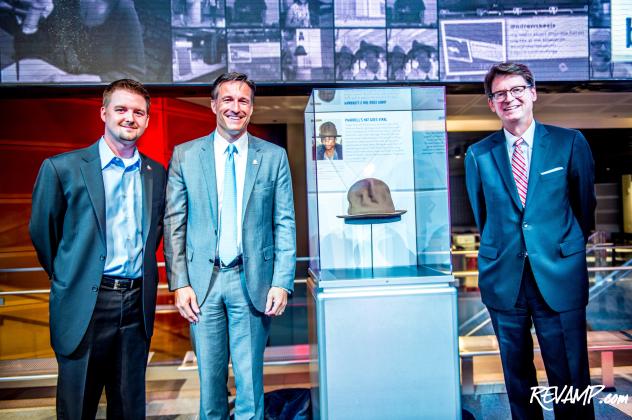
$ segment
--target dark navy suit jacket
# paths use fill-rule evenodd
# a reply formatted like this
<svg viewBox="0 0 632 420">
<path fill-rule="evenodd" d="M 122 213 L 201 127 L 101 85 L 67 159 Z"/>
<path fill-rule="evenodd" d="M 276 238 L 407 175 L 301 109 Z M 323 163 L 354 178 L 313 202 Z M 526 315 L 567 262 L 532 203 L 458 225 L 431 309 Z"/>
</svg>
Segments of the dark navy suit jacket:
<svg viewBox="0 0 632 420">
<path fill-rule="evenodd" d="M 594 189 L 594 163 L 588 143 L 579 131 L 536 123 L 525 208 L 521 204 L 512 174 L 504 133 L 500 130 L 470 147 L 465 158 L 467 189 L 477 225 L 481 234 L 479 253 L 479 285 L 483 302 L 492 309 L 503 310 L 513 308 L 519 293 L 525 259 L 529 260 L 536 282 L 544 299 L 553 310 L 560 312 L 584 307 L 588 300 L 588 281 L 585 251 L 585 246 L 589 233 L 594 227 L 594 212 L 596 205 Z"/>
<path fill-rule="evenodd" d="M 96 302 L 106 258 L 106 237 L 105 196 L 98 142 L 88 147 L 51 157 L 45 160 L 40 169 L 33 192 L 30 233 L 39 261 L 51 280 L 50 311 L 51 344 L 56 353 L 66 356 L 70 355 L 80 343 L 89 325 Z M 166 179 L 166 172 L 161 164 L 141 154 L 143 262 L 143 308 L 145 332 L 148 338 L 152 336 L 155 311 L 158 277 L 156 252 L 162 237 Z"/>
</svg>

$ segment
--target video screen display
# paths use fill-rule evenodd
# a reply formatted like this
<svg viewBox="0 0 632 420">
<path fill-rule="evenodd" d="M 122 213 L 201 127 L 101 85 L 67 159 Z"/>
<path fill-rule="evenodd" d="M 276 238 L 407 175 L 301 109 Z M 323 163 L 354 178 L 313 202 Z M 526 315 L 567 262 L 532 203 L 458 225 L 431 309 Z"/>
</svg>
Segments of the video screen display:
<svg viewBox="0 0 632 420">
<path fill-rule="evenodd" d="M 632 79 L 632 46 L 629 41 L 632 30 L 632 5 L 630 1 L 604 0 L 564 0 L 544 2 L 540 0 L 510 0 L 501 2 L 444 0 L 0 0 L 0 84 L 100 84 L 124 77 L 131 77 L 149 84 L 207 84 L 226 71 L 245 72 L 256 81 L 267 84 L 324 83 L 481 82 L 490 65 L 503 61 L 516 61 L 529 65 L 539 81 Z"/>
<path fill-rule="evenodd" d="M 491 64 L 503 61 L 514 61 L 526 64 L 533 69 L 538 80 L 588 80 L 588 6 L 585 1 L 562 1 L 558 2 L 524 1 L 519 2 L 511 1 L 484 6 L 482 2 L 457 2 L 449 0 L 441 4 L 439 14 L 444 18 L 440 20 L 441 54 L 442 60 L 441 79 L 447 81 L 480 81 Z"/>
</svg>

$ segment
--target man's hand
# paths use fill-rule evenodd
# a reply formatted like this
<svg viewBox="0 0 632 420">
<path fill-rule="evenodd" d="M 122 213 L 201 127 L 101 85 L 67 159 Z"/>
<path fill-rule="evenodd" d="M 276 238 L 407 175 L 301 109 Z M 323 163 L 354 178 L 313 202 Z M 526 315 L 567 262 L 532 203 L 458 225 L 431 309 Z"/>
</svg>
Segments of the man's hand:
<svg viewBox="0 0 632 420">
<path fill-rule="evenodd" d="M 198 323 L 198 315 L 200 311 L 195 293 L 190 286 L 186 286 L 175 290 L 175 304 L 181 316 L 187 320 L 191 323 Z"/>
<path fill-rule="evenodd" d="M 265 315 L 272 316 L 277 316 L 282 315 L 285 309 L 287 302 L 288 293 L 285 289 L 278 287 L 271 287 L 268 293 L 265 311 Z"/>
</svg>

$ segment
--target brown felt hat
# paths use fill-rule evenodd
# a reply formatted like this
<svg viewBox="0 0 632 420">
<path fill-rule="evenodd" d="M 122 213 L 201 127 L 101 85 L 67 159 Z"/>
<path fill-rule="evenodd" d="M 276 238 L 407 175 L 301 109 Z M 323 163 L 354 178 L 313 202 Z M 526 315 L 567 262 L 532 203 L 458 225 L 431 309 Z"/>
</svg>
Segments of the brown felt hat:
<svg viewBox="0 0 632 420">
<path fill-rule="evenodd" d="M 352 185 L 347 194 L 347 198 L 349 203 L 348 215 L 340 215 L 336 217 L 348 219 L 375 218 L 384 218 L 397 216 L 406 213 L 406 210 L 395 210 L 391 195 L 390 190 L 386 183 L 376 178 L 367 178 L 358 181 Z"/>
</svg>

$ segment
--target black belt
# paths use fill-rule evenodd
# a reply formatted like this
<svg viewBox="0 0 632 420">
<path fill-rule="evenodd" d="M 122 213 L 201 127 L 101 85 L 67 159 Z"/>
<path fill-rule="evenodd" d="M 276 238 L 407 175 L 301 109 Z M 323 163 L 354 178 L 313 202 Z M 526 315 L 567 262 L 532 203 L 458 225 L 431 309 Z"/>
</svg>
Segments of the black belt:
<svg viewBox="0 0 632 420">
<path fill-rule="evenodd" d="M 223 264 L 219 258 L 215 258 L 214 261 L 214 266 L 215 266 L 221 269 L 229 269 L 237 267 L 243 265 L 243 260 L 241 255 L 239 255 L 233 260 L 228 264 Z"/>
<path fill-rule="evenodd" d="M 102 275 L 101 285 L 110 289 L 117 290 L 129 290 L 140 287 L 141 283 L 142 277 L 136 278 L 126 278 L 122 277 L 110 276 Z"/>
</svg>

